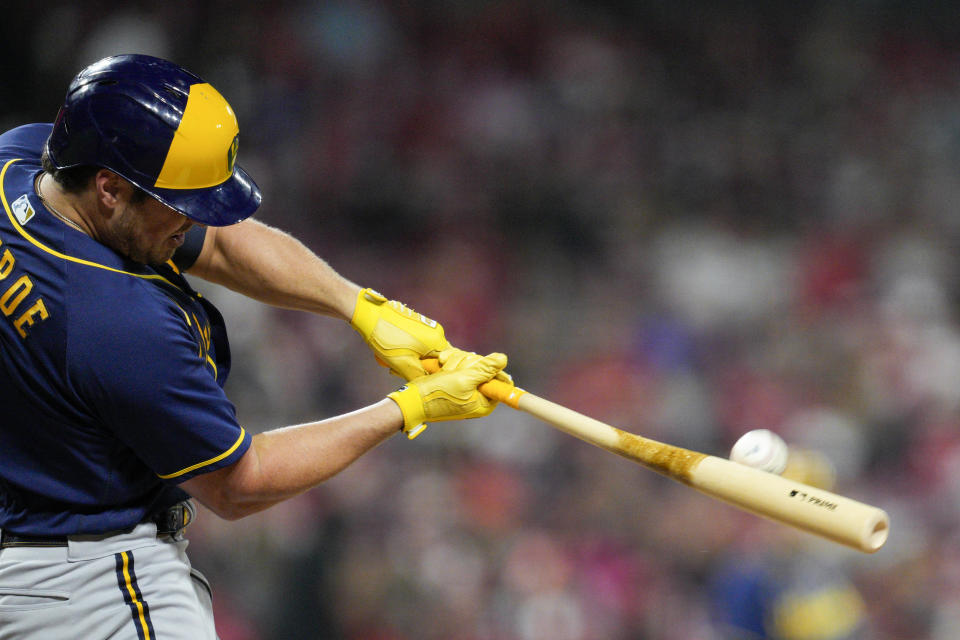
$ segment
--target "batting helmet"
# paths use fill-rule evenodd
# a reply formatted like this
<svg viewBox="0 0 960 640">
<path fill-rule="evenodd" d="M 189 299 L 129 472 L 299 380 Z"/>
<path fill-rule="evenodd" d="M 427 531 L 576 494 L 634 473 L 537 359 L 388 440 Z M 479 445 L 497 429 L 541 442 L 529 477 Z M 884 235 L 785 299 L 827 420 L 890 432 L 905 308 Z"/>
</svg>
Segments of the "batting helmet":
<svg viewBox="0 0 960 640">
<path fill-rule="evenodd" d="M 85 165 L 99 166 L 113 171 L 170 207 L 197 222 L 221 227 L 238 222 L 254 213 L 261 203 L 261 192 L 248 174 L 235 164 L 239 130 L 236 116 L 227 101 L 211 86 L 195 75 L 166 60 L 144 55 L 120 55 L 106 58 L 87 67 L 73 79 L 46 145 L 49 160 L 59 169 Z"/>
</svg>

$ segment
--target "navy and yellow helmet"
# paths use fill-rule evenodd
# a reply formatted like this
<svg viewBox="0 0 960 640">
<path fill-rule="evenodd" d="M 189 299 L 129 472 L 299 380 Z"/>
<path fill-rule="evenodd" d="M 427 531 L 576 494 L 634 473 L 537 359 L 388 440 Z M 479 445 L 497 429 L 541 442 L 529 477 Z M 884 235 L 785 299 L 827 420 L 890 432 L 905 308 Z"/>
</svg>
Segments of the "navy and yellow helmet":
<svg viewBox="0 0 960 640">
<path fill-rule="evenodd" d="M 254 213 L 261 203 L 261 193 L 254 181 L 236 163 L 239 130 L 236 116 L 227 101 L 211 85 L 172 62 L 146 55 L 120 55 L 106 58 L 87 67 L 73 79 L 46 145 L 47 155 L 58 169 L 92 164 L 113 171 L 187 217 L 204 224 L 222 226 L 239 222 Z"/>
</svg>

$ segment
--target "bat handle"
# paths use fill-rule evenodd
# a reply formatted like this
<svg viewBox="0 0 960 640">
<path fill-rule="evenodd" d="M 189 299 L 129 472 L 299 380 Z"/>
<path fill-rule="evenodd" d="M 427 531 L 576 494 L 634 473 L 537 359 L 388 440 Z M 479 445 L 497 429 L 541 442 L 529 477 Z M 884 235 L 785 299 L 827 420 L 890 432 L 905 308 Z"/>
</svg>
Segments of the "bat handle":
<svg viewBox="0 0 960 640">
<path fill-rule="evenodd" d="M 492 400 L 500 401 L 518 410 L 520 398 L 527 392 L 512 385 L 497 379 L 493 379 L 478 386 L 478 388 L 481 393 Z M 434 373 L 440 371 L 440 365 L 437 358 L 425 358 L 420 360 L 423 367 L 428 373 Z"/>
</svg>

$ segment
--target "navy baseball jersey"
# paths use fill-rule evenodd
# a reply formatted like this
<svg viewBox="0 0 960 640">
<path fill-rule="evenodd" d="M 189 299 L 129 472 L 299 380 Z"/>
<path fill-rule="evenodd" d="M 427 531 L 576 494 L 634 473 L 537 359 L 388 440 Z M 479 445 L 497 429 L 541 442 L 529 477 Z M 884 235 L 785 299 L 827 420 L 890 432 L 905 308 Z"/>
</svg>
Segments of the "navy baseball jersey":
<svg viewBox="0 0 960 640">
<path fill-rule="evenodd" d="M 177 485 L 185 479 L 232 464 L 250 447 L 250 436 L 237 423 L 234 407 L 222 391 L 229 367 L 229 352 L 222 317 L 210 303 L 191 289 L 174 264 L 151 268 L 131 261 L 55 217 L 39 200 L 33 184 L 41 171 L 40 154 L 52 125 L 38 124 L 21 126 L 0 136 L 0 388 L 0 528 L 19 533 L 57 535 L 106 532 L 130 528 L 149 515 L 188 497 Z"/>
</svg>

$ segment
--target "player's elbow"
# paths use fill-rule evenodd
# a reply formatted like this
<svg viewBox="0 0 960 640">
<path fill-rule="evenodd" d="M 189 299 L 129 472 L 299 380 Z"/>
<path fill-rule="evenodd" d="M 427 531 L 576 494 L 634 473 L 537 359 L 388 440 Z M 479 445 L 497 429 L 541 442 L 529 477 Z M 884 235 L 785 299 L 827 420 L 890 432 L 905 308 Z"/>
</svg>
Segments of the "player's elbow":
<svg viewBox="0 0 960 640">
<path fill-rule="evenodd" d="M 216 487 L 210 491 L 197 491 L 194 487 L 185 486 L 184 488 L 205 507 L 221 518 L 230 521 L 238 520 L 252 514 L 260 511 L 272 505 L 276 502 L 259 497 L 244 491 L 238 491 L 229 486 Z"/>
<path fill-rule="evenodd" d="M 232 521 L 237 520 L 262 510 L 277 502 L 264 495 L 263 483 L 258 481 L 260 474 L 259 465 L 252 448 L 239 461 L 227 467 L 194 477 L 184 482 L 181 487 L 208 509 L 221 518 Z"/>
<path fill-rule="evenodd" d="M 260 510 L 259 508 L 255 508 L 251 505 L 231 501 L 227 500 L 207 503 L 201 500 L 202 504 L 219 517 L 225 520 L 232 521 L 238 520 Z"/>
</svg>

